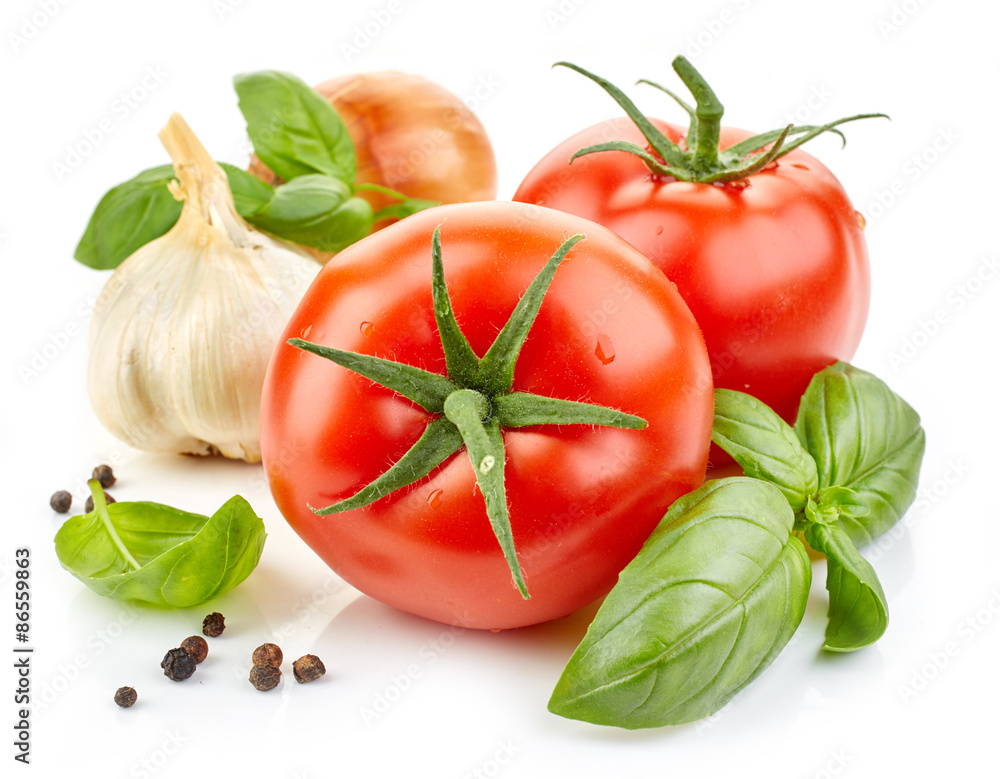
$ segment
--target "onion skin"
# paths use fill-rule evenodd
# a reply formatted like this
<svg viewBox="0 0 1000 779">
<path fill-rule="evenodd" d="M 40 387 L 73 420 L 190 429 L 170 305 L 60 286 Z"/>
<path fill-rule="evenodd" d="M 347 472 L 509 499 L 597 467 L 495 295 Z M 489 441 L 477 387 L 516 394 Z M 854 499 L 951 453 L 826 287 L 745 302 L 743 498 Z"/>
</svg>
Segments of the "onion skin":
<svg viewBox="0 0 1000 779">
<path fill-rule="evenodd" d="M 497 189 L 496 164 L 492 146 L 481 123 L 460 98 L 442 87 L 420 76 L 391 71 L 380 71 L 363 74 L 351 74 L 330 79 L 314 87 L 340 114 L 355 145 L 357 158 L 357 184 L 370 183 L 396 190 L 409 198 L 454 203 L 496 199 Z M 254 156 L 248 170 L 272 186 L 282 181 Z M 376 211 L 396 201 L 380 193 L 360 190 L 357 194 L 369 201 Z M 380 229 L 397 220 L 381 220 L 374 229 Z"/>
</svg>

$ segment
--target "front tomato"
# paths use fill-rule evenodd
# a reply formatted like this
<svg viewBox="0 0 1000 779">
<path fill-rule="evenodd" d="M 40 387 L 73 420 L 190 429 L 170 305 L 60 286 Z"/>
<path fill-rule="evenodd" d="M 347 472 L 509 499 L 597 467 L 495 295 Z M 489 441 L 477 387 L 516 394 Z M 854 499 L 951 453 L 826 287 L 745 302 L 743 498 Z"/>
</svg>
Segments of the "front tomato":
<svg viewBox="0 0 1000 779">
<path fill-rule="evenodd" d="M 265 382 L 261 423 L 262 460 L 277 506 L 298 534 L 343 578 L 363 592 L 400 609 L 451 624 L 494 629 L 528 625 L 568 614 L 607 593 L 674 499 L 701 484 L 706 465 L 713 407 L 710 367 L 700 330 L 675 289 L 645 257 L 612 232 L 577 217 L 523 204 L 492 202 L 439 207 L 417 214 L 346 249 L 325 266 L 295 312 L 272 359 Z M 459 371 L 442 344 L 447 301 L 432 297 L 432 242 L 439 227 L 443 273 L 453 318 L 484 368 L 530 296 L 543 266 L 556 268 L 525 339 L 516 346 L 510 382 L 496 386 L 473 376 L 466 384 L 489 398 L 475 423 L 495 432 L 500 449 L 499 496 L 490 492 L 486 474 L 493 465 L 468 438 L 424 477 L 359 507 L 322 517 L 312 510 L 350 498 L 388 471 L 444 417 L 400 393 L 322 357 L 320 351 L 374 356 L 421 369 L 447 387 Z M 581 401 L 573 406 L 645 420 L 645 429 L 586 424 L 525 423 L 525 413 L 511 411 L 510 399 Z M 506 513 L 517 561 L 504 556 L 500 514 Z M 557 248 L 571 246 L 564 262 L 552 265 Z M 511 572 L 518 574 L 530 598 L 521 597 Z"/>
</svg>

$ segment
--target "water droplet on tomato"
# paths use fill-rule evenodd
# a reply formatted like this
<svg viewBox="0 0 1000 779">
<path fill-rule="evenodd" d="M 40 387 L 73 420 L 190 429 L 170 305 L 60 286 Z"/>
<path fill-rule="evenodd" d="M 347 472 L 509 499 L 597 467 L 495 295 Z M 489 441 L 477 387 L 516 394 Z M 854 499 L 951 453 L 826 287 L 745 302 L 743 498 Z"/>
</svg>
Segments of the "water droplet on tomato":
<svg viewBox="0 0 1000 779">
<path fill-rule="evenodd" d="M 440 507 L 442 500 L 443 490 L 439 489 L 435 489 L 427 496 L 427 503 L 430 507 L 435 509 Z"/>
<path fill-rule="evenodd" d="M 860 229 L 864 230 L 866 226 L 866 221 L 864 216 L 860 212 L 856 212 L 856 216 Z"/>
<path fill-rule="evenodd" d="M 807 171 L 809 170 L 808 166 L 805 165 L 800 163 L 792 163 L 792 167 L 803 170 Z"/>
<path fill-rule="evenodd" d="M 661 235 L 664 231 L 664 229 L 662 225 L 657 227 L 656 231 L 656 235 Z"/>
<path fill-rule="evenodd" d="M 300 331 L 300 338 L 306 339 L 311 331 L 312 329 L 312 324 Z"/>
<path fill-rule="evenodd" d="M 610 337 L 603 333 L 598 335 L 597 343 L 595 353 L 599 360 L 606 365 L 611 363 L 615 358 L 615 350 Z"/>
<path fill-rule="evenodd" d="M 490 629 L 491 634 L 492 633 L 497 633 L 501 632 L 501 629 L 499 628 L 494 628 Z"/>
<path fill-rule="evenodd" d="M 363 335 L 367 337 L 371 337 L 374 332 L 374 325 L 370 322 L 366 321 L 361 323 L 360 330 Z"/>
</svg>

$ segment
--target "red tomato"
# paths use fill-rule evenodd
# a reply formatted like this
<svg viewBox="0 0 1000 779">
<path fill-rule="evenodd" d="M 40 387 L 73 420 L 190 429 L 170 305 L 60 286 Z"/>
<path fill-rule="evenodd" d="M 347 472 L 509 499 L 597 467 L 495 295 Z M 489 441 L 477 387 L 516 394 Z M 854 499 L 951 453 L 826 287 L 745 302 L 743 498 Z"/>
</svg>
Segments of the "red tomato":
<svg viewBox="0 0 1000 779">
<path fill-rule="evenodd" d="M 527 625 L 566 615 L 607 593 L 674 499 L 701 484 L 706 464 L 713 409 L 709 363 L 698 327 L 675 289 L 646 258 L 609 230 L 573 216 L 522 204 L 491 202 L 438 207 L 412 216 L 349 247 L 323 268 L 291 319 L 269 366 L 262 400 L 261 445 L 267 479 L 279 509 L 299 535 L 348 583 L 389 605 L 449 624 L 494 629 Z M 520 597 L 491 526 L 470 462 L 463 447 L 422 480 L 367 506 L 331 516 L 316 516 L 311 510 L 351 496 L 392 465 L 420 437 L 432 416 L 410 401 L 335 364 L 284 343 L 293 336 L 340 349 L 391 359 L 445 375 L 445 362 L 431 299 L 431 238 L 440 225 L 445 278 L 459 324 L 477 355 L 484 355 L 533 278 L 568 236 L 586 234 L 558 268 L 516 365 L 512 390 L 609 406 L 646 419 L 646 430 L 548 425 L 504 430 L 507 496 L 512 534 L 531 599 Z"/>
<path fill-rule="evenodd" d="M 676 286 L 703 330 L 716 386 L 747 392 L 763 400 L 788 421 L 794 420 L 800 398 L 813 374 L 837 360 L 850 360 L 858 346 L 867 316 L 870 293 L 869 269 L 862 220 L 834 175 L 815 158 L 797 148 L 748 179 L 725 185 L 682 182 L 654 175 L 640 159 L 627 153 L 609 151 L 590 154 L 568 163 L 574 151 L 609 140 L 625 140 L 647 148 L 646 140 L 628 118 L 597 124 L 554 148 L 526 177 L 513 198 L 582 216 L 614 230 L 652 260 Z M 745 131 L 722 127 L 720 147 L 725 148 L 751 136 Z M 675 142 L 681 142 L 687 129 L 652 119 L 653 124 Z"/>
</svg>

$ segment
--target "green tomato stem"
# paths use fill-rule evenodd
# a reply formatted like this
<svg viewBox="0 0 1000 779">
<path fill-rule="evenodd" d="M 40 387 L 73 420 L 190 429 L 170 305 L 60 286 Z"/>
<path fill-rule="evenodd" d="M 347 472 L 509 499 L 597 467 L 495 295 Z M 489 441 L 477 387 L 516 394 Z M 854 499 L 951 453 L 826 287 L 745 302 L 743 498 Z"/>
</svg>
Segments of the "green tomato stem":
<svg viewBox="0 0 1000 779">
<path fill-rule="evenodd" d="M 530 598 L 517 556 L 511 529 L 504 480 L 505 452 L 499 425 L 495 420 L 483 421 L 489 411 L 489 402 L 482 394 L 470 389 L 461 389 L 449 396 L 444 405 L 445 416 L 458 428 L 466 445 L 466 450 L 485 501 L 488 517 L 512 574 L 515 583 L 524 600 Z"/>
<path fill-rule="evenodd" d="M 640 158 L 655 176 L 693 183 L 720 184 L 748 178 L 789 152 L 820 134 L 830 131 L 844 138 L 836 126 L 860 119 L 877 117 L 888 118 L 883 114 L 860 114 L 818 126 L 788 126 L 754 136 L 725 149 L 719 149 L 723 106 L 704 78 L 682 55 L 673 60 L 673 68 L 694 96 L 696 105 L 692 107 L 666 87 L 648 80 L 639 81 L 665 93 L 675 100 L 690 117 L 686 149 L 680 148 L 653 124 L 622 91 L 606 80 L 571 63 L 561 62 L 555 64 L 570 68 L 593 81 L 612 97 L 631 119 L 648 143 L 648 149 L 633 143 L 615 140 L 589 146 L 574 153 L 570 160 L 592 153 L 615 151 L 629 153 Z"/>
<path fill-rule="evenodd" d="M 440 227 L 434 230 L 432 241 L 432 290 L 435 318 L 445 355 L 447 372 L 451 380 L 463 387 L 472 386 L 479 371 L 480 361 L 462 332 L 454 315 L 449 293 L 445 282 L 440 239 Z"/>
<path fill-rule="evenodd" d="M 688 148 L 694 147 L 693 167 L 699 174 L 708 174 L 716 172 L 718 166 L 720 130 L 724 109 L 722 104 L 704 78 L 684 56 L 677 56 L 672 63 L 673 68 L 694 97 L 696 102 L 692 123 L 694 138 L 688 137 Z"/>
<path fill-rule="evenodd" d="M 463 445 L 462 437 L 453 424 L 443 417 L 432 421 L 418 440 L 392 467 L 351 497 L 323 508 L 308 507 L 317 515 L 325 516 L 339 513 L 368 505 L 393 492 L 414 483 L 430 473 Z"/>
</svg>

